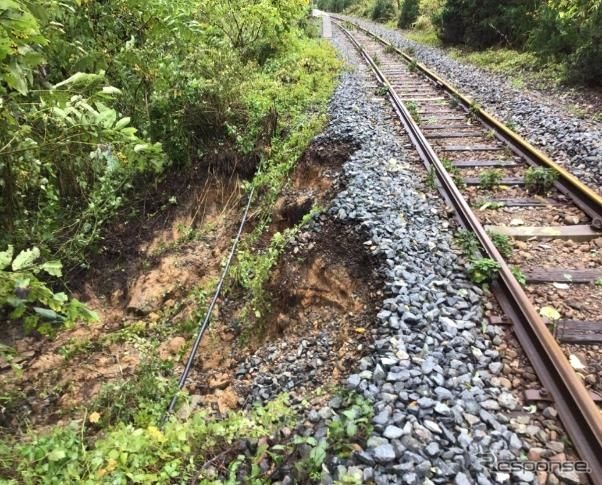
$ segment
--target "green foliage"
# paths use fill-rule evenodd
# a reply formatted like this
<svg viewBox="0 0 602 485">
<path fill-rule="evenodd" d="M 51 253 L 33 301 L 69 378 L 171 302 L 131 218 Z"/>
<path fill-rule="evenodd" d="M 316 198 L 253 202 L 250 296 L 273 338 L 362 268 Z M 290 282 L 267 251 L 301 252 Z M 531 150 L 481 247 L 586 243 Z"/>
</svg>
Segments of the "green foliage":
<svg viewBox="0 0 602 485">
<path fill-rule="evenodd" d="M 437 184 L 437 177 L 435 168 L 431 165 L 428 169 L 426 180 L 426 183 L 429 189 L 433 190 L 436 188 Z"/>
<path fill-rule="evenodd" d="M 543 0 L 511 0 L 502 3 L 494 0 L 447 0 L 442 10 L 435 18 L 438 34 L 442 41 L 449 44 L 464 44 L 477 48 L 482 48 L 503 43 L 510 46 L 521 46 L 526 42 L 536 10 Z"/>
<path fill-rule="evenodd" d="M 70 299 L 64 292 L 53 292 L 44 282 L 39 279 L 38 275 L 43 274 L 54 277 L 60 277 L 62 273 L 62 264 L 56 260 L 40 262 L 40 250 L 36 247 L 22 251 L 15 256 L 13 246 L 9 245 L 6 251 L 0 251 L 0 318 L 5 316 L 12 320 L 24 321 L 25 330 L 34 330 L 46 334 L 53 334 L 58 324 L 62 326 L 72 326 L 77 320 L 90 321 L 96 320 L 97 316 L 76 299 Z"/>
<path fill-rule="evenodd" d="M 503 172 L 498 169 L 489 169 L 483 171 L 480 175 L 479 180 L 480 184 L 480 188 L 484 190 L 491 190 L 497 187 L 500 183 L 503 177 Z"/>
<path fill-rule="evenodd" d="M 508 236 L 500 233 L 492 232 L 487 233 L 498 250 L 501 255 L 506 259 L 511 258 L 513 251 L 513 244 L 512 239 Z"/>
<path fill-rule="evenodd" d="M 381 22 L 385 22 L 394 18 L 395 14 L 395 7 L 392 0 L 375 0 L 371 13 L 371 19 L 375 21 Z"/>
<path fill-rule="evenodd" d="M 104 428 L 122 423 L 132 424 L 138 427 L 144 427 L 158 422 L 172 397 L 177 391 L 177 384 L 173 377 L 173 362 L 152 358 L 140 365 L 133 377 L 106 384 L 101 390 L 92 404 L 93 410 L 101 410 L 100 426 Z"/>
<path fill-rule="evenodd" d="M 468 258 L 473 258 L 476 253 L 480 250 L 480 244 L 474 233 L 471 231 L 463 229 L 457 232 L 455 236 L 456 240 L 460 246 L 464 254 Z"/>
<path fill-rule="evenodd" d="M 249 310 L 254 314 L 256 318 L 261 318 L 267 309 L 268 302 L 268 298 L 265 292 L 265 285 L 268 281 L 270 277 L 272 269 L 277 262 L 286 245 L 294 236 L 297 232 L 295 228 L 287 229 L 282 233 L 278 232 L 274 234 L 269 245 L 263 252 L 259 253 L 255 252 L 251 249 L 244 248 L 238 251 L 236 264 L 231 271 L 231 278 L 241 287 L 249 292 L 251 300 Z"/>
<path fill-rule="evenodd" d="M 537 19 L 529 40 L 529 47 L 538 53 L 545 59 L 552 59 L 562 61 L 566 64 L 566 76 L 574 81 L 600 85 L 602 78 L 602 43 L 600 37 L 602 30 L 602 2 L 587 0 L 550 0 L 543 3 L 538 12 Z"/>
<path fill-rule="evenodd" d="M 153 424 L 143 427 L 121 423 L 109 429 L 93 443 L 88 443 L 83 432 L 85 423 L 79 428 L 75 425 L 57 427 L 46 434 L 34 434 L 27 440 L 11 448 L 1 450 L 0 462 L 3 466 L 2 477 L 16 479 L 22 483 L 47 483 L 52 484 L 75 483 L 185 483 L 198 475 L 201 465 L 209 459 L 228 449 L 239 439 L 256 439 L 270 435 L 289 421 L 291 414 L 285 394 L 264 407 L 257 408 L 250 412 L 231 413 L 223 419 L 217 419 L 204 410 L 196 412 L 186 421 L 170 420 L 161 431 Z M 206 471 L 199 477 L 204 481 Z"/>
<path fill-rule="evenodd" d="M 47 0 L 38 2 L 10 1 L 0 24 L 0 104 L 0 247 L 37 245 L 43 256 L 60 258 L 68 269 L 85 262 L 86 254 L 101 239 L 103 228 L 134 194 L 134 188 L 156 183 L 169 163 L 173 170 L 185 169 L 195 161 L 224 172 L 250 176 L 262 159 L 267 173 L 273 166 L 290 167 L 309 136 L 321 124 L 310 118 L 319 113 L 332 89 L 340 66 L 331 47 L 317 40 L 308 40 L 303 30 L 308 4 L 307 0 L 254 0 L 191 2 L 184 0 L 113 0 L 93 2 Z M 286 179 L 287 170 L 280 170 L 279 181 Z M 264 203 L 274 199 L 269 190 Z"/>
<path fill-rule="evenodd" d="M 407 28 L 411 26 L 417 19 L 419 15 L 419 0 L 403 0 L 401 7 L 400 15 L 398 21 L 398 26 L 401 28 Z"/>
<path fill-rule="evenodd" d="M 317 8 L 324 11 L 338 13 L 343 12 L 343 11 L 357 3 L 357 0 L 319 0 L 317 3 Z"/>
<path fill-rule="evenodd" d="M 489 258 L 472 259 L 468 271 L 469 276 L 472 282 L 479 285 L 487 284 L 491 282 L 497 277 L 500 266 L 497 262 Z"/>
<path fill-rule="evenodd" d="M 412 101 L 407 101 L 405 105 L 412 118 L 418 126 L 421 122 L 421 117 L 416 103 Z"/>
<path fill-rule="evenodd" d="M 558 178 L 558 173 L 556 170 L 542 167 L 529 167 L 524 174 L 525 185 L 528 191 L 531 192 L 542 195 L 547 195 L 553 187 L 555 182 Z"/>
<path fill-rule="evenodd" d="M 451 175 L 455 185 L 460 189 L 465 188 L 465 183 L 463 178 L 461 174 L 461 170 L 450 160 L 444 157 L 441 161 L 443 165 L 447 172 Z"/>
<path fill-rule="evenodd" d="M 510 268 L 513 275 L 517 281 L 521 286 L 525 286 L 527 282 L 526 276 L 524 274 L 520 268 L 521 267 L 515 266 L 513 266 Z"/>
<path fill-rule="evenodd" d="M 372 404 L 360 395 L 352 393 L 345 396 L 342 405 L 343 409 L 329 422 L 327 435 L 329 446 L 329 451 L 339 456 L 348 457 L 353 451 L 351 444 L 354 440 L 366 438 L 370 435 L 372 429 L 371 424 L 373 413 L 373 408 Z"/>
</svg>

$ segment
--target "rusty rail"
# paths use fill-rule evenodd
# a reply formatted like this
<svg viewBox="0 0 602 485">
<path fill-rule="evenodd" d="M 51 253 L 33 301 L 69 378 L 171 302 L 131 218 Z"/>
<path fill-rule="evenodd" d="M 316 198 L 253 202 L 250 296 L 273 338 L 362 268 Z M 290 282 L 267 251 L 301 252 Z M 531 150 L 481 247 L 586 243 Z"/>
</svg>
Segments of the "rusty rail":
<svg viewBox="0 0 602 485">
<path fill-rule="evenodd" d="M 453 207 L 462 226 L 474 232 L 487 255 L 500 265 L 499 277 L 493 288 L 500 305 L 513 322 L 516 335 L 527 357 L 533 366 L 541 382 L 554 400 L 560 419 L 582 459 L 588 462 L 590 469 L 589 478 L 593 483 L 602 484 L 602 421 L 599 410 L 586 389 L 573 370 L 557 343 L 484 229 L 405 106 L 373 60 L 348 30 L 338 23 L 333 23 L 347 36 L 374 72 L 379 82 L 385 87 L 396 112 L 425 166 L 433 167 L 446 201 Z M 584 192 L 593 198 L 593 204 L 597 214 L 602 214 L 600 199 L 595 193 Z M 536 149 L 526 149 L 527 142 L 511 132 L 515 143 L 524 148 L 527 154 Z M 582 184 L 578 181 L 572 187 L 574 191 Z M 376 36 L 372 35 L 386 45 L 390 44 Z M 397 50 L 407 60 L 414 61 Z M 492 127 L 498 132 L 498 126 L 493 123 Z"/>
</svg>

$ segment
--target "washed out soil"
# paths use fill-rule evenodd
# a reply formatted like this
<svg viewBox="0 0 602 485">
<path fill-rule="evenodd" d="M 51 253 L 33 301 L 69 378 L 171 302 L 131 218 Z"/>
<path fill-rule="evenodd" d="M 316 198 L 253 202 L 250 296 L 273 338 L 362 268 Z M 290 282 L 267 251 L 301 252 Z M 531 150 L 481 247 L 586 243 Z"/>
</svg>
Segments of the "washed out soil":
<svg viewBox="0 0 602 485">
<path fill-rule="evenodd" d="M 18 327 L 3 328 L 0 341 L 16 350 L 12 365 L 8 362 L 0 362 L 3 395 L 11 397 L 0 411 L 0 426 L 13 431 L 25 426 L 43 426 L 67 420 L 91 402 L 105 384 L 126 379 L 134 374 L 148 349 L 148 344 L 158 327 L 181 306 L 181 302 L 190 290 L 215 276 L 235 228 L 241 190 L 237 178 L 224 179 L 192 169 L 187 176 L 176 176 L 155 189 L 146 192 L 147 199 L 133 201 L 130 206 L 138 211 L 137 217 L 124 219 L 108 229 L 97 253 L 88 260 L 89 268 L 71 273 L 71 293 L 99 315 L 98 321 L 60 330 L 55 338 L 24 334 Z M 163 356 L 173 357 L 181 353 L 184 342 L 166 342 L 158 349 Z M 161 331 L 162 336 L 169 336 L 170 331 Z"/>
<path fill-rule="evenodd" d="M 174 380 L 182 368 L 196 323 L 204 311 L 194 288 L 211 288 L 219 275 L 221 263 L 230 246 L 241 215 L 241 189 L 238 179 L 192 177 L 158 189 L 156 198 L 143 201 L 138 217 L 117 223 L 107 234 L 97 255 L 89 261 L 90 269 L 72 274 L 73 294 L 101 316 L 98 322 L 60 331 L 55 339 L 4 331 L 0 341 L 15 348 L 18 371 L 7 362 L 0 362 L 3 395 L 11 397 L 0 410 L 0 427 L 12 434 L 31 428 L 41 428 L 81 417 L 106 383 L 123 382 L 132 377 L 150 353 L 175 364 Z M 380 301 L 374 263 L 352 231 L 320 215 L 316 233 L 304 232 L 282 257 L 266 290 L 272 295 L 272 313 L 263 316 L 256 332 L 247 332 L 237 317 L 243 300 L 236 300 L 236 290 L 218 302 L 211 330 L 203 341 L 191 378 L 191 392 L 202 396 L 198 403 L 214 406 L 219 412 L 243 406 L 253 373 L 236 380 L 234 372 L 238 364 L 276 341 L 283 346 L 281 354 L 316 335 L 329 334 L 337 350 L 315 370 L 308 388 L 335 382 L 347 364 L 363 351 L 374 313 L 374 301 Z M 340 167 L 354 149 L 353 144 L 318 138 L 299 159 L 286 190 L 275 206 L 269 235 L 297 224 L 314 205 L 324 206 L 339 188 L 338 175 Z M 263 237 L 256 250 L 269 243 L 270 236 Z M 245 230 L 253 230 L 253 219 Z"/>
<path fill-rule="evenodd" d="M 252 391 L 258 387 L 258 381 L 277 392 L 287 390 L 299 395 L 306 395 L 316 389 L 336 385 L 351 364 L 359 359 L 367 349 L 377 303 L 382 300 L 382 282 L 377 272 L 378 262 L 363 244 L 362 238 L 352 229 L 324 214 L 317 217 L 290 242 L 273 271 L 266 289 L 271 307 L 266 315 L 242 315 L 245 296 L 235 289 L 220 304 L 219 313 L 199 351 L 199 357 L 190 375 L 188 389 L 197 404 L 212 406 L 217 412 L 224 413 L 229 410 L 250 405 L 253 400 Z M 323 206 L 341 188 L 340 167 L 353 151 L 355 146 L 346 142 L 317 139 L 306 151 L 297 164 L 288 186 L 275 205 L 273 215 L 274 222 L 267 235 L 295 226 L 314 205 Z M 282 376 L 277 369 L 285 369 L 284 374 L 296 385 L 281 388 L 276 382 Z M 269 243 L 269 239 L 265 234 L 253 251 L 260 251 Z M 319 354 L 320 342 L 329 342 L 329 355 Z M 247 370 L 240 372 L 241 366 L 247 365 Z"/>
<path fill-rule="evenodd" d="M 298 384 L 288 390 L 300 396 L 307 395 L 316 388 L 336 385 L 349 367 L 361 357 L 368 347 L 370 331 L 375 319 L 377 303 L 382 300 L 382 283 L 376 270 L 377 262 L 366 250 L 362 240 L 352 229 L 323 216 L 315 225 L 320 231 L 303 233 L 280 261 L 267 287 L 272 303 L 270 313 L 255 320 L 255 327 L 250 329 L 237 321 L 241 306 L 240 300 L 230 299 L 221 306 L 219 318 L 199 352 L 200 356 L 190 377 L 188 389 L 199 404 L 211 405 L 220 413 L 251 404 L 251 388 L 257 385 L 257 378 L 261 377 L 263 382 L 282 377 L 279 373 L 272 377 L 274 368 L 287 368 L 288 378 Z M 310 358 L 318 340 L 328 340 L 331 351 L 327 356 L 320 354 Z M 253 364 L 244 373 L 240 374 L 241 363 Z M 241 335 L 250 340 L 247 346 L 239 345 Z"/>
</svg>

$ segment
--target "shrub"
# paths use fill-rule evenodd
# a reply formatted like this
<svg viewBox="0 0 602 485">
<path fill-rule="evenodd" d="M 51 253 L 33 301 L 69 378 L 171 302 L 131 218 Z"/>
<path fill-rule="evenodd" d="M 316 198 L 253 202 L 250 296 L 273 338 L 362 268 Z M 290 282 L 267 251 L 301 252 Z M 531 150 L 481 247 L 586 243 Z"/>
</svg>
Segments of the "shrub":
<svg viewBox="0 0 602 485">
<path fill-rule="evenodd" d="M 398 26 L 401 28 L 407 28 L 411 26 L 417 19 L 419 14 L 419 0 L 404 0 L 401 6 L 401 10 L 398 22 Z"/>
<path fill-rule="evenodd" d="M 440 39 L 445 43 L 454 44 L 465 44 L 472 47 L 481 48 L 503 43 L 511 46 L 520 47 L 526 42 L 535 13 L 542 0 L 511 0 L 502 3 L 495 0 L 447 0 L 441 12 L 435 17 L 435 21 Z"/>
<path fill-rule="evenodd" d="M 393 19 L 395 15 L 395 7 L 391 0 L 376 0 L 371 12 L 371 16 L 372 20 L 376 21 L 383 22 Z"/>
<path fill-rule="evenodd" d="M 552 0 L 542 4 L 538 12 L 536 23 L 529 37 L 529 47 L 538 53 L 544 60 L 549 58 L 566 63 L 566 76 L 571 80 L 591 84 L 602 85 L 602 3 L 583 0 Z"/>
<path fill-rule="evenodd" d="M 420 15 L 412 25 L 413 29 L 420 31 L 429 31 L 433 29 L 433 24 L 431 18 L 425 15 Z"/>
</svg>

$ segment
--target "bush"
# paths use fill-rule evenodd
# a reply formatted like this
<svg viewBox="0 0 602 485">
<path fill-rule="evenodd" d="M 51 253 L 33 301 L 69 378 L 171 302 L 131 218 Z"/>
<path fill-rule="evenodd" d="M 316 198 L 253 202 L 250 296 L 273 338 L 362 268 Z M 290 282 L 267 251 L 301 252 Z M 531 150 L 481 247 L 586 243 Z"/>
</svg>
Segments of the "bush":
<svg viewBox="0 0 602 485">
<path fill-rule="evenodd" d="M 447 0 L 441 12 L 435 17 L 435 21 L 440 39 L 445 43 L 452 44 L 465 44 L 471 47 L 482 48 L 500 44 L 516 47 L 524 45 L 528 37 L 535 13 L 542 0 L 511 0 L 502 3 L 495 0 Z"/>
<path fill-rule="evenodd" d="M 393 19 L 395 15 L 395 7 L 391 0 L 376 0 L 371 12 L 371 16 L 372 20 L 376 21 L 383 22 Z"/>
<path fill-rule="evenodd" d="M 413 29 L 419 31 L 431 31 L 434 27 L 430 17 L 429 17 L 425 15 L 420 15 L 416 20 L 412 26 Z"/>
<path fill-rule="evenodd" d="M 404 0 L 401 6 L 401 10 L 398 22 L 398 26 L 401 28 L 407 28 L 411 26 L 417 19 L 419 14 L 419 0 Z"/>
<path fill-rule="evenodd" d="M 544 59 L 552 59 L 565 62 L 567 78 L 574 81 L 592 84 L 602 85 L 602 3 L 583 0 L 552 0 L 542 5 L 538 13 L 537 22 L 529 38 L 529 47 L 535 51 Z"/>
<path fill-rule="evenodd" d="M 317 3 L 317 8 L 324 11 L 338 13 L 342 12 L 349 7 L 357 3 L 357 0 L 319 0 Z"/>
</svg>

